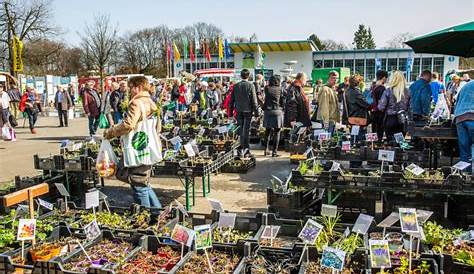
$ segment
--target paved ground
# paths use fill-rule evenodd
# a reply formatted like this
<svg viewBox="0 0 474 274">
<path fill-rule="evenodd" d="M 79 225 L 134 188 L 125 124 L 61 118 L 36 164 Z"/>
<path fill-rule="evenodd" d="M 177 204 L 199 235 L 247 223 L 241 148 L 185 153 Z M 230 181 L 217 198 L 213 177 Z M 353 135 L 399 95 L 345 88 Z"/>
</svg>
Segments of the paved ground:
<svg viewBox="0 0 474 274">
<path fill-rule="evenodd" d="M 8 142 L 0 141 L 0 182 L 12 181 L 15 175 L 30 176 L 40 173 L 33 167 L 33 155 L 38 154 L 42 156 L 58 153 L 60 141 L 66 139 L 72 140 L 85 138 L 87 134 L 87 121 L 84 117 L 71 120 L 68 128 L 57 128 L 57 117 L 39 117 L 38 124 L 38 132 L 35 136 L 30 133 L 28 128 L 16 128 L 18 142 Z M 287 154 L 283 153 L 283 157 L 277 158 L 263 157 L 263 150 L 255 148 L 254 153 L 257 157 L 257 166 L 247 174 L 219 174 L 211 176 L 211 192 L 208 197 L 220 200 L 226 209 L 234 211 L 253 211 L 266 209 L 266 188 L 270 186 L 270 179 L 272 174 L 282 178 L 288 174 L 290 166 Z M 176 199 L 184 203 L 184 189 L 178 178 L 153 178 L 152 184 L 164 204 Z M 113 180 L 106 180 L 104 192 L 110 196 L 113 204 L 126 205 L 133 201 L 129 185 Z M 210 208 L 207 202 L 202 196 L 200 182 L 196 182 L 196 205 L 192 210 L 196 212 L 209 212 Z M 24 121 L 19 120 L 20 127 Z"/>
</svg>

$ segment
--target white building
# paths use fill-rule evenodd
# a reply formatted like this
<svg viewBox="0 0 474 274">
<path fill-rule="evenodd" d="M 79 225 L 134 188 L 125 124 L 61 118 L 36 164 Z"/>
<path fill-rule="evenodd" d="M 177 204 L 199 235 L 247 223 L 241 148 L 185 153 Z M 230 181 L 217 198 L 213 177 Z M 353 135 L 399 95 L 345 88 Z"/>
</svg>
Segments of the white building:
<svg viewBox="0 0 474 274">
<path fill-rule="evenodd" d="M 236 43 L 230 43 L 229 46 L 234 54 L 234 67 L 237 69 L 241 69 L 245 68 L 250 69 L 260 69 L 258 62 L 259 56 L 258 47 L 259 45 L 265 56 L 263 62 L 263 66 L 266 75 L 277 74 L 282 75 L 286 74 L 280 71 L 283 69 L 287 69 L 289 65 L 285 65 L 285 62 L 292 61 L 296 61 L 296 64 L 292 66 L 293 72 L 291 73 L 304 72 L 310 77 L 313 66 L 312 55 L 317 49 L 313 42 L 306 40 L 302 40 L 300 41 L 282 41 L 260 42 Z"/>
<path fill-rule="evenodd" d="M 389 71 L 398 70 L 405 71 L 409 82 L 416 79 L 422 70 L 429 70 L 443 75 L 443 79 L 449 71 L 458 69 L 460 57 L 435 54 L 418 54 L 410 49 L 378 49 L 319 51 L 312 41 L 304 40 L 297 41 L 274 41 L 260 42 L 230 43 L 231 55 L 227 57 L 225 66 L 223 60 L 218 60 L 217 56 L 213 55 L 210 62 L 206 62 L 202 56 L 198 56 L 197 60 L 192 65 L 185 61 L 183 66 L 179 65 L 188 72 L 203 68 L 234 68 L 238 71 L 244 68 L 255 69 L 255 73 L 262 73 L 259 64 L 259 46 L 265 55 L 263 66 L 266 77 L 273 74 L 286 75 L 281 70 L 289 67 L 284 62 L 297 61 L 292 67 L 292 74 L 299 72 L 304 72 L 310 77 L 313 69 L 320 68 L 331 68 L 346 67 L 350 69 L 352 73 L 358 73 L 364 76 L 366 82 L 372 81 L 375 77 L 375 72 L 380 69 Z"/>
<path fill-rule="evenodd" d="M 415 81 L 422 70 L 429 70 L 433 72 L 437 72 L 441 75 L 445 76 L 448 71 L 457 69 L 459 65 L 459 57 L 435 54 L 416 54 L 412 49 L 368 49 L 366 50 L 346 50 L 324 51 L 315 51 L 313 54 L 314 68 L 329 68 L 346 67 L 350 69 L 352 73 L 358 73 L 364 76 L 365 81 L 374 80 L 376 71 L 380 69 L 389 71 L 398 70 L 407 72 L 407 81 Z"/>
</svg>

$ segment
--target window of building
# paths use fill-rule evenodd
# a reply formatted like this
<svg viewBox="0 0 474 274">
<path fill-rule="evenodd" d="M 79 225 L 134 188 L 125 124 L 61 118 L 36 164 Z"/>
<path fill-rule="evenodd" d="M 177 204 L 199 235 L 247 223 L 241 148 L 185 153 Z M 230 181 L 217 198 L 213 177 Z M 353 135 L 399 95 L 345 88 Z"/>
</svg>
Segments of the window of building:
<svg viewBox="0 0 474 274">
<path fill-rule="evenodd" d="M 354 60 L 350 59 L 348 60 L 344 60 L 344 67 L 349 68 L 351 73 L 353 73 Z"/>
<path fill-rule="evenodd" d="M 444 57 L 434 57 L 433 60 L 433 72 L 438 72 L 441 76 L 441 78 L 444 74 Z"/>
<path fill-rule="evenodd" d="M 363 59 L 356 59 L 355 62 L 355 66 L 354 73 L 357 73 L 363 76 L 365 75 L 365 60 Z"/>
<path fill-rule="evenodd" d="M 324 60 L 324 68 L 333 68 L 333 61 L 332 59 L 330 60 Z"/>
<path fill-rule="evenodd" d="M 386 58 L 382 58 L 381 61 L 381 70 L 387 70 L 387 60 Z"/>
<path fill-rule="evenodd" d="M 405 58 L 399 58 L 398 61 L 398 70 L 402 71 L 406 71 L 406 69 L 407 59 Z"/>
<path fill-rule="evenodd" d="M 375 59 L 366 59 L 366 82 L 371 82 L 369 81 L 375 80 Z"/>
<path fill-rule="evenodd" d="M 314 60 L 314 68 L 322 68 L 323 66 L 322 60 Z"/>
<path fill-rule="evenodd" d="M 431 72 L 432 66 L 432 59 L 431 57 L 429 58 L 422 58 L 422 66 L 421 64 L 422 68 L 421 71 L 426 70 L 430 70 Z"/>
<path fill-rule="evenodd" d="M 420 73 L 420 58 L 414 58 L 413 63 L 413 68 L 411 72 L 411 74 L 410 81 L 414 81 L 417 80 Z"/>
<path fill-rule="evenodd" d="M 397 58 L 389 58 L 387 62 L 387 71 L 392 71 L 397 70 Z"/>
<path fill-rule="evenodd" d="M 343 67 L 343 60 L 334 60 L 334 67 L 337 68 Z"/>
</svg>

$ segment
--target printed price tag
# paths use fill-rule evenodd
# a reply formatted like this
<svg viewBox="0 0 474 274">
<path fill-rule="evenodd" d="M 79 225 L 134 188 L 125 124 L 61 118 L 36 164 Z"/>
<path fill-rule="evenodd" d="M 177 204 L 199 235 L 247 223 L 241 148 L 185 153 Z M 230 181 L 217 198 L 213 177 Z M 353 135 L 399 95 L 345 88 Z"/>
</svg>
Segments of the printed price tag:
<svg viewBox="0 0 474 274">
<path fill-rule="evenodd" d="M 276 238 L 279 231 L 280 230 L 280 226 L 266 225 L 263 230 L 261 237 L 263 239 L 272 239 Z"/>
<path fill-rule="evenodd" d="M 356 125 L 354 125 L 353 127 L 352 125 L 351 131 L 351 135 L 356 136 L 358 135 L 360 130 L 360 126 Z"/>
<path fill-rule="evenodd" d="M 396 142 L 397 143 L 399 143 L 397 144 L 404 142 L 405 140 L 403 133 L 399 132 L 400 133 L 396 133 L 394 134 L 394 138 Z"/>
<path fill-rule="evenodd" d="M 470 163 L 464 162 L 465 161 L 460 161 L 454 165 L 453 164 L 453 168 L 454 168 L 461 171 L 465 169 L 470 166 Z"/>
<path fill-rule="evenodd" d="M 406 171 L 407 170 L 413 174 L 417 176 L 421 175 L 421 174 L 426 171 L 425 170 L 419 166 L 413 163 L 411 164 L 410 165 L 406 167 Z"/>
<path fill-rule="evenodd" d="M 54 209 L 54 205 L 53 204 L 46 201 L 42 199 L 38 198 L 37 200 L 38 204 L 49 210 L 53 210 Z"/>
<path fill-rule="evenodd" d="M 321 141 L 326 141 L 330 139 L 330 133 L 324 132 L 326 133 L 320 133 L 318 136 L 318 140 Z"/>
<path fill-rule="evenodd" d="M 86 192 L 85 195 L 85 208 L 88 209 L 99 206 L 99 191 L 95 190 L 96 191 Z"/>
<path fill-rule="evenodd" d="M 192 144 L 188 143 L 189 144 L 185 144 L 184 146 L 186 153 L 188 156 L 189 157 L 194 157 L 196 155 L 194 150 Z"/>
<path fill-rule="evenodd" d="M 95 220 L 90 223 L 86 225 L 83 229 L 87 239 L 90 240 L 92 240 L 98 237 L 101 233 L 101 231 L 96 220 Z"/>
<path fill-rule="evenodd" d="M 19 221 L 17 233 L 17 241 L 33 240 L 35 239 L 36 227 L 36 219 L 19 219 Z"/>
<path fill-rule="evenodd" d="M 353 232 L 358 233 L 362 235 L 365 235 L 370 227 L 374 217 L 364 214 L 359 214 L 359 215 L 353 228 L 352 229 Z"/>
<path fill-rule="evenodd" d="M 321 214 L 322 216 L 331 217 L 333 218 L 337 216 L 337 206 L 335 205 L 322 204 L 321 210 Z"/>
<path fill-rule="evenodd" d="M 382 161 L 386 161 L 393 162 L 394 160 L 395 155 L 395 151 L 385 150 L 379 150 L 378 155 L 378 160 Z"/>
<path fill-rule="evenodd" d="M 219 134 L 223 134 L 228 132 L 228 126 L 224 125 L 225 126 L 219 126 L 217 129 Z"/>
<path fill-rule="evenodd" d="M 223 206 L 221 202 L 215 199 L 209 198 L 207 199 L 210 204 L 211 208 L 216 211 L 219 212 L 224 212 Z"/>
<path fill-rule="evenodd" d="M 376 133 L 367 133 L 366 136 L 366 140 L 369 142 L 374 142 L 378 141 L 378 137 Z"/>
<path fill-rule="evenodd" d="M 350 151 L 351 149 L 351 142 L 349 141 L 343 141 L 342 144 L 341 150 L 344 151 Z"/>
<path fill-rule="evenodd" d="M 221 212 L 219 215 L 219 218 L 218 227 L 225 228 L 234 228 L 236 219 L 236 213 L 225 213 Z"/>
<path fill-rule="evenodd" d="M 312 122 L 312 129 L 319 129 L 323 128 L 323 124 L 316 122 Z"/>
<path fill-rule="evenodd" d="M 385 228 L 393 226 L 393 225 L 399 221 L 399 214 L 395 212 L 393 212 L 377 225 L 379 227 L 385 227 Z"/>
<path fill-rule="evenodd" d="M 195 234 L 194 230 L 192 230 L 181 225 L 177 224 L 176 224 L 171 234 L 171 238 L 172 240 L 185 245 L 187 246 L 191 246 L 195 236 Z"/>
</svg>

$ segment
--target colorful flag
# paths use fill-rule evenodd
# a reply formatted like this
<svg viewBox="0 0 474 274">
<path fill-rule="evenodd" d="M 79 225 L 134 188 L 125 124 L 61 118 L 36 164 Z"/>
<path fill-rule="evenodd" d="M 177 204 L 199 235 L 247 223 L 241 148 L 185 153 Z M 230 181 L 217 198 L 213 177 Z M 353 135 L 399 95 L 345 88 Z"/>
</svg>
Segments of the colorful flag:
<svg viewBox="0 0 474 274">
<path fill-rule="evenodd" d="M 218 55 L 219 59 L 223 59 L 224 57 L 224 51 L 223 42 L 221 38 L 218 38 Z"/>
<path fill-rule="evenodd" d="M 209 62 L 211 61 L 211 57 L 209 44 L 205 43 L 205 47 L 204 45 L 205 51 L 205 56 L 207 61 Z"/>
<path fill-rule="evenodd" d="M 15 72 L 19 72 L 23 71 L 22 50 L 23 52 L 23 42 L 17 36 L 13 36 L 13 67 Z"/>
<path fill-rule="evenodd" d="M 188 58 L 188 42 L 186 37 L 184 37 L 182 43 L 183 41 L 183 58 L 186 59 Z"/>
<path fill-rule="evenodd" d="M 264 53 L 259 44 L 257 46 L 257 67 L 259 68 L 263 68 L 264 64 L 265 53 Z"/>
<path fill-rule="evenodd" d="M 181 56 L 177 46 L 176 47 L 176 43 L 174 42 L 173 42 L 174 58 L 175 62 L 176 61 L 180 60 Z"/>
<path fill-rule="evenodd" d="M 189 43 L 189 51 L 191 62 L 194 62 L 195 61 L 195 57 L 192 43 L 193 42 Z"/>
<path fill-rule="evenodd" d="M 227 39 L 225 39 L 224 42 L 224 55 L 226 59 L 230 56 L 230 49 L 229 44 Z"/>
<path fill-rule="evenodd" d="M 171 58 L 171 48 L 169 43 L 167 42 L 166 41 L 167 45 L 167 63 L 170 62 Z"/>
</svg>

